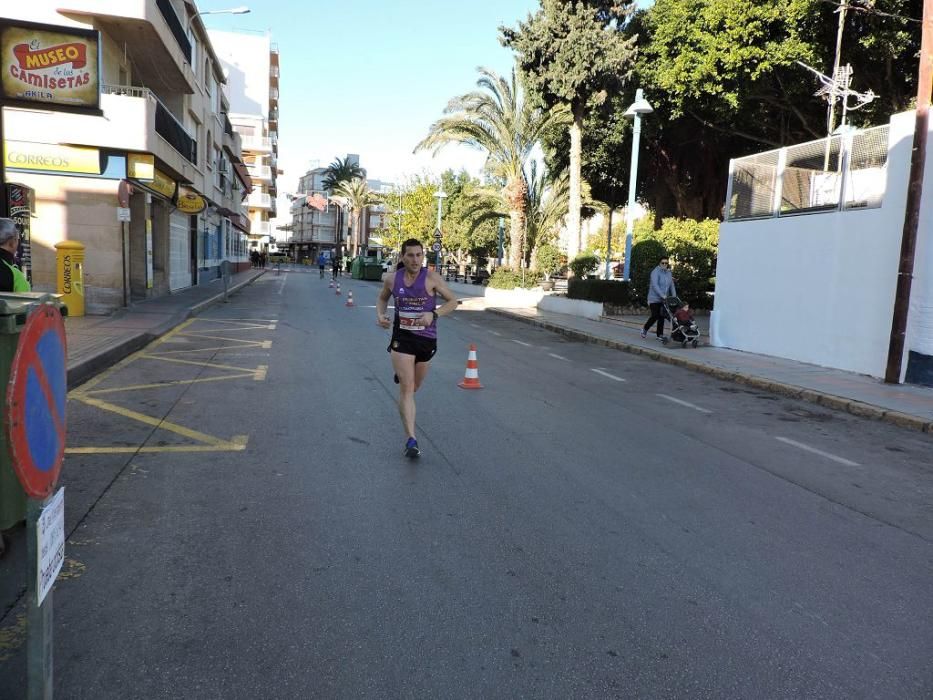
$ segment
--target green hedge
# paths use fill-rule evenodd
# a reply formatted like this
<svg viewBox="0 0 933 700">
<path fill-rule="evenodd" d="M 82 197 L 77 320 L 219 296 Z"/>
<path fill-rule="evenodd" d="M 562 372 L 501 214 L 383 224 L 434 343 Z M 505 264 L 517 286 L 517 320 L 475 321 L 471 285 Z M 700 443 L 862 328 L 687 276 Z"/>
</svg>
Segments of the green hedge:
<svg viewBox="0 0 933 700">
<path fill-rule="evenodd" d="M 488 282 L 488 287 L 499 289 L 507 289 L 522 288 L 522 274 L 506 267 L 499 267 L 491 275 Z M 524 288 L 531 288 L 537 286 L 540 277 L 535 273 L 530 271 L 526 271 Z"/>
<path fill-rule="evenodd" d="M 632 303 L 629 284 L 624 281 L 603 280 L 597 279 L 583 279 L 575 277 L 568 281 L 568 298 L 585 300 L 622 306 L 626 306 Z"/>
</svg>

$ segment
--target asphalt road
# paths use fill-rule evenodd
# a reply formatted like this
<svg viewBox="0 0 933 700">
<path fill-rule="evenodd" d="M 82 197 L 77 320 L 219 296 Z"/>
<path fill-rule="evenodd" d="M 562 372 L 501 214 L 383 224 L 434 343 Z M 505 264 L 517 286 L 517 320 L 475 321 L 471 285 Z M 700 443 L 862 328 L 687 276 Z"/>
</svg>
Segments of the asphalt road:
<svg viewBox="0 0 933 700">
<path fill-rule="evenodd" d="M 340 298 L 312 271 L 266 277 L 70 396 L 66 488 L 67 563 L 55 594 L 55 695 L 65 698 L 933 698 L 933 456 L 930 437 L 731 384 L 620 352 L 588 345 L 473 309 L 472 303 L 441 323 L 439 351 L 417 403 L 421 461 L 405 460 L 385 333 L 374 324 L 376 284 L 344 280 Z M 0 570 L 0 698 L 21 697 L 24 679 L 20 536 Z M 470 343 L 477 343 L 482 391 L 460 390 Z M 343 306 L 350 288 L 357 307 Z"/>
</svg>

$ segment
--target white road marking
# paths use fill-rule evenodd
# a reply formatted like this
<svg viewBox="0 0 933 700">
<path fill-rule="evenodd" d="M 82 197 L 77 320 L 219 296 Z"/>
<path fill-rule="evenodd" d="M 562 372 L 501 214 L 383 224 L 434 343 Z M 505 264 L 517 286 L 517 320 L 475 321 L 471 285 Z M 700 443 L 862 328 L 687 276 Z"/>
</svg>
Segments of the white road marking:
<svg viewBox="0 0 933 700">
<path fill-rule="evenodd" d="M 860 466 L 858 463 L 829 453 L 791 439 L 782 437 L 775 436 L 775 439 L 784 443 L 826 458 L 841 464 L 848 466 Z"/>
<path fill-rule="evenodd" d="M 287 279 L 287 273 L 283 276 L 282 281 L 282 283 L 277 293 L 278 295 L 282 295 L 282 294 L 284 290 Z"/>
<path fill-rule="evenodd" d="M 468 324 L 473 328 L 479 329 L 480 327 L 479 325 L 472 323 Z"/>
<path fill-rule="evenodd" d="M 501 337 L 501 333 L 498 332 L 493 330 L 488 330 L 488 332 L 494 335 L 499 336 Z"/>
<path fill-rule="evenodd" d="M 605 371 L 601 369 L 595 368 L 591 368 L 591 371 L 601 375 L 619 382 L 625 382 L 626 379 L 616 376 Z"/>
<path fill-rule="evenodd" d="M 568 358 L 552 353 L 548 353 L 550 357 L 564 361 L 569 361 Z"/>
<path fill-rule="evenodd" d="M 690 408 L 699 412 L 708 414 L 713 412 L 709 410 L 696 405 L 676 398 L 665 394 L 658 393 L 656 395 L 667 400 L 686 407 Z"/>
<path fill-rule="evenodd" d="M 513 342 L 519 344 L 526 347 L 532 347 L 532 345 L 528 343 L 521 341 L 513 339 L 509 339 Z"/>
</svg>

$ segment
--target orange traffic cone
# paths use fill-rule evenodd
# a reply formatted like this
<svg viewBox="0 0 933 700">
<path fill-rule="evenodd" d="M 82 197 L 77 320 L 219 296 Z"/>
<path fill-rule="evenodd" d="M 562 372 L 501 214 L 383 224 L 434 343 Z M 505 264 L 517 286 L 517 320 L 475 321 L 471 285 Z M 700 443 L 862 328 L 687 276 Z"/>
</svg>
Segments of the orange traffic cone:
<svg viewBox="0 0 933 700">
<path fill-rule="evenodd" d="M 355 306 L 355 305 L 353 301 L 353 294 L 351 289 L 349 292 L 348 290 L 348 298 L 345 304 L 346 307 L 351 307 Z"/>
<path fill-rule="evenodd" d="M 479 381 L 478 370 L 478 365 L 475 344 L 471 344 L 465 371 L 465 376 L 462 382 L 458 383 L 458 386 L 464 389 L 479 389 L 483 388 Z"/>
<path fill-rule="evenodd" d="M 335 294 L 337 295 L 341 295 L 341 291 L 339 281 L 336 286 L 336 289 Z"/>
</svg>

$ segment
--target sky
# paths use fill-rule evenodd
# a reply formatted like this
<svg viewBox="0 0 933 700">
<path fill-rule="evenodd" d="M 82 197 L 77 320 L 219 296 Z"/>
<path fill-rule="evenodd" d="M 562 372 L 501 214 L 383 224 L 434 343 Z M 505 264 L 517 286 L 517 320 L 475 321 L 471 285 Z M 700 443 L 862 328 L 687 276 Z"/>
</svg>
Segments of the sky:
<svg viewBox="0 0 933 700">
<path fill-rule="evenodd" d="M 512 68 L 512 53 L 499 44 L 497 27 L 502 24 L 514 25 L 538 7 L 537 0 L 473 0 L 468 3 L 452 3 L 447 0 L 356 0 L 350 3 L 309 3 L 304 0 L 198 1 L 200 11 L 228 9 L 245 3 L 252 11 L 244 15 L 207 15 L 202 18 L 210 29 L 268 32 L 280 48 L 280 79 L 279 166 L 286 172 L 280 179 L 279 192 L 294 192 L 298 179 L 311 165 L 325 165 L 349 153 L 357 153 L 370 178 L 394 182 L 428 171 L 437 174 L 449 167 L 479 173 L 484 158 L 479 152 L 462 146 L 447 146 L 435 158 L 429 153 L 412 154 L 414 147 L 427 134 L 430 124 L 441 116 L 448 99 L 474 89 L 479 65 L 486 66 L 506 75 Z"/>
</svg>

